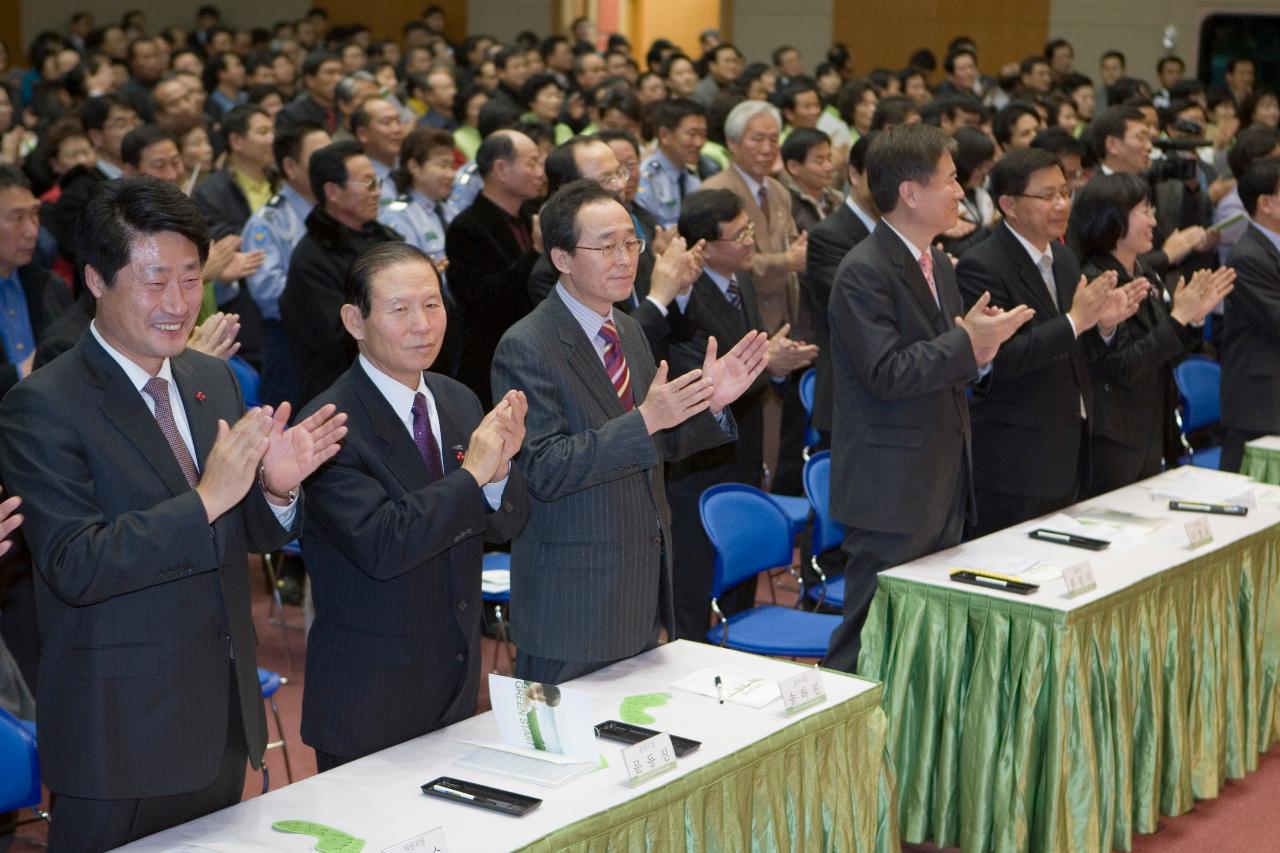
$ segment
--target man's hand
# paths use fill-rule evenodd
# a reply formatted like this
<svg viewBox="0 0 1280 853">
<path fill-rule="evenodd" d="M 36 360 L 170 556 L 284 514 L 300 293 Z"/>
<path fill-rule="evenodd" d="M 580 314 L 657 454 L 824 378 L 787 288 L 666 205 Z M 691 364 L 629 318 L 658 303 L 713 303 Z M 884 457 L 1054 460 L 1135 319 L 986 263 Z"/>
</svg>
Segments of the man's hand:
<svg viewBox="0 0 1280 853">
<path fill-rule="evenodd" d="M 1188 228 L 1178 230 L 1169 235 L 1162 247 L 1171 265 L 1177 265 L 1206 238 L 1205 229 L 1199 226 L 1193 226 Z"/>
<path fill-rule="evenodd" d="M 678 230 L 676 226 L 664 227 L 657 224 L 651 248 L 656 257 L 664 254 L 676 236 L 678 236 Z"/>
<path fill-rule="evenodd" d="M 532 214 L 531 221 L 530 231 L 532 251 L 538 254 L 544 254 L 544 248 L 540 226 L 540 214 Z"/>
<path fill-rule="evenodd" d="M 739 398 L 770 363 L 769 340 L 763 331 L 754 330 L 749 332 L 724 356 L 717 358 L 717 342 L 713 335 L 709 338 L 702 372 L 712 383 L 714 392 L 709 407 L 712 413 L 718 417 L 725 407 Z"/>
<path fill-rule="evenodd" d="M 1206 228 L 1203 236 L 1199 243 L 1196 244 L 1194 251 L 1199 252 L 1208 252 L 1217 248 L 1221 238 L 1221 231 L 1212 231 Z"/>
<path fill-rule="evenodd" d="M 1198 270 L 1192 277 L 1190 281 L 1180 280 L 1174 291 L 1171 312 L 1173 319 L 1183 325 L 1202 322 L 1209 312 L 1233 289 L 1236 276 L 1235 269 L 1223 267 L 1216 270 Z"/>
<path fill-rule="evenodd" d="M 706 242 L 701 240 L 691 249 L 686 247 L 686 241 L 681 237 L 675 236 L 669 239 L 667 250 L 656 258 L 651 277 L 649 295 L 665 307 L 679 295 L 687 294 L 702 272 L 702 252 Z"/>
<path fill-rule="evenodd" d="M 786 250 L 787 267 L 790 272 L 803 273 L 806 268 L 808 232 L 801 232 L 798 237 L 791 241 Z"/>
<path fill-rule="evenodd" d="M 188 342 L 188 348 L 228 361 L 240 349 L 240 344 L 236 339 L 241 327 L 238 314 L 229 314 L 218 312 L 211 315 L 201 324 L 194 329 Z"/>
<path fill-rule="evenodd" d="M 1097 324 L 1117 283 L 1117 274 L 1113 271 L 1105 271 L 1090 282 L 1082 275 L 1079 279 L 1068 314 L 1078 336 L 1083 334 Z"/>
<path fill-rule="evenodd" d="M 271 420 L 268 448 L 262 460 L 263 472 L 263 485 L 269 501 L 278 505 L 288 505 L 287 495 L 296 488 L 321 465 L 338 453 L 340 440 L 347 434 L 346 413 L 337 413 L 335 405 L 329 404 L 322 407 L 305 420 L 285 430 L 290 412 L 290 403 L 284 402 L 279 407 Z"/>
<path fill-rule="evenodd" d="M 659 364 L 647 395 L 639 410 L 650 435 L 678 425 L 693 416 L 709 408 L 714 391 L 711 381 L 703 376 L 703 371 L 696 369 L 669 381 L 667 361 L 663 360 Z"/>
<path fill-rule="evenodd" d="M 1145 277 L 1140 277 L 1110 291 L 1098 321 L 1098 329 L 1103 338 L 1110 338 L 1119 324 L 1135 314 L 1151 290 L 1151 285 Z"/>
<path fill-rule="evenodd" d="M 1220 176 L 1210 183 L 1208 190 L 1210 200 L 1215 206 L 1236 186 L 1236 181 L 1234 177 Z"/>
<path fill-rule="evenodd" d="M 25 378 L 31 374 L 34 368 L 34 361 L 36 353 L 32 352 L 24 360 L 19 363 L 17 367 L 19 379 Z"/>
<path fill-rule="evenodd" d="M 241 501 L 252 486 L 259 464 L 267 450 L 273 423 L 270 408 L 253 408 L 244 414 L 232 428 L 225 420 L 219 419 L 216 439 L 207 459 L 196 491 L 202 500 L 210 524 Z"/>
<path fill-rule="evenodd" d="M 768 340 L 768 370 L 771 375 L 777 377 L 785 377 L 795 370 L 812 364 L 819 351 L 818 346 L 795 341 L 789 338 L 790 324 L 785 324 Z"/>
<path fill-rule="evenodd" d="M 500 479 L 499 472 L 505 471 L 508 457 L 504 456 L 505 438 L 498 425 L 498 410 L 509 405 L 505 398 L 495 408 L 485 415 L 481 422 L 471 434 L 461 467 L 469 473 L 476 481 L 477 485 L 482 486 Z"/>
<path fill-rule="evenodd" d="M 24 517 L 16 512 L 21 503 L 21 497 L 13 496 L 0 503 L 0 557 L 11 550 L 13 544 L 9 537 L 23 522 Z"/>
<path fill-rule="evenodd" d="M 990 293 L 985 291 L 964 317 L 955 317 L 953 321 L 969 335 L 977 364 L 980 368 L 990 363 L 1002 343 L 1007 340 L 1025 323 L 1031 320 L 1034 315 L 1034 310 L 1024 305 L 1017 306 L 1007 311 L 990 305 Z"/>
<path fill-rule="evenodd" d="M 527 399 L 524 392 L 513 389 L 507 392 L 493 410 L 494 425 L 503 442 L 501 456 L 494 472 L 488 482 L 495 483 L 504 479 L 509 475 L 511 459 L 520 451 L 525 435 L 525 418 L 528 410 Z"/>
</svg>

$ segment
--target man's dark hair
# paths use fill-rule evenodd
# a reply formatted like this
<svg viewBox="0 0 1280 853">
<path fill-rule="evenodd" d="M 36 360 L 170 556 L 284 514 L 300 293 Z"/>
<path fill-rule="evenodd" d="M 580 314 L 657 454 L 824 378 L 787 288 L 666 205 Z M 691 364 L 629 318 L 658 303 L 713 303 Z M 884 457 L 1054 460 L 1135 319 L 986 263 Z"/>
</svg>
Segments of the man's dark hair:
<svg viewBox="0 0 1280 853">
<path fill-rule="evenodd" d="M 1106 95 L 1108 104 L 1115 105 L 1122 105 L 1128 103 L 1131 99 L 1136 97 L 1141 98 L 1149 96 L 1149 86 L 1145 81 L 1131 77 L 1122 77 L 1106 88 Z"/>
<path fill-rule="evenodd" d="M 233 134 L 242 138 L 248 134 L 252 116 L 259 115 L 270 119 L 269 113 L 260 106 L 248 103 L 235 106 L 223 116 L 221 124 L 222 131 L 228 139 Z"/>
<path fill-rule="evenodd" d="M 791 51 L 800 52 L 792 45 L 781 45 L 773 50 L 771 57 L 772 65 L 775 67 L 779 65 L 784 54 Z"/>
<path fill-rule="evenodd" d="M 1033 174 L 1043 169 L 1054 168 L 1062 170 L 1061 161 L 1055 153 L 1043 149 L 1033 148 L 1026 148 L 1011 151 L 1002 156 L 992 169 L 990 177 L 991 195 L 997 202 L 1001 196 L 1018 196 L 1025 192 Z"/>
<path fill-rule="evenodd" d="M 553 54 L 559 44 L 570 44 L 569 40 L 564 36 L 560 35 L 552 35 L 543 39 L 539 45 L 538 50 L 544 61 Z"/>
<path fill-rule="evenodd" d="M 660 128 L 671 130 L 675 130 L 687 116 L 706 116 L 706 110 L 698 103 L 686 98 L 672 98 L 657 103 L 653 110 L 652 118 L 655 129 Z"/>
<path fill-rule="evenodd" d="M 552 249 L 560 249 L 572 255 L 581 236 L 576 218 L 580 210 L 587 205 L 604 201 L 620 204 L 615 196 L 593 180 L 579 179 L 566 184 L 551 196 L 540 211 L 540 226 L 544 247 L 549 256 Z"/>
<path fill-rule="evenodd" d="M 492 56 L 496 68 L 499 72 L 505 70 L 507 65 L 512 58 L 523 57 L 526 53 L 518 47 L 508 46 L 502 48 Z"/>
<path fill-rule="evenodd" d="M 313 194 L 318 204 L 323 205 L 326 197 L 324 187 L 327 183 L 343 184 L 349 179 L 347 160 L 364 153 L 362 146 L 356 141 L 345 140 L 331 143 L 313 152 L 309 161 L 308 176 Z"/>
<path fill-rule="evenodd" d="M 914 51 L 909 57 L 908 64 L 911 67 L 919 70 L 926 75 L 933 72 L 937 67 L 937 60 L 935 54 L 930 50 L 926 48 L 921 48 Z"/>
<path fill-rule="evenodd" d="M 140 166 L 143 151 L 152 145 L 167 140 L 177 145 L 177 139 L 171 131 L 156 125 L 143 125 L 129 132 L 123 139 L 121 145 L 121 158 L 124 163 L 136 169 Z"/>
<path fill-rule="evenodd" d="M 17 167 L 11 164 L 0 164 L 0 192 L 15 187 L 31 190 L 31 185 L 30 181 L 24 172 Z"/>
<path fill-rule="evenodd" d="M 687 55 L 677 50 L 675 52 L 668 54 L 658 70 L 664 80 L 668 79 L 675 63 L 680 60 L 687 61 L 696 68 L 696 63 Z"/>
<path fill-rule="evenodd" d="M 1261 196 L 1276 194 L 1280 189 L 1280 157 L 1266 157 L 1253 163 L 1238 181 L 1238 190 L 1241 202 L 1248 214 L 1252 217 L 1256 215 L 1258 201 Z"/>
<path fill-rule="evenodd" d="M 1075 92 L 1078 89 L 1085 86 L 1093 87 L 1094 83 L 1090 77 L 1084 74 L 1073 71 L 1064 77 L 1062 83 L 1062 90 L 1068 94 Z"/>
<path fill-rule="evenodd" d="M 1006 147 L 1010 144 L 1017 121 L 1024 115 L 1031 115 L 1039 124 L 1040 116 L 1034 105 L 1026 101 L 1013 101 L 1000 109 L 993 118 L 992 130 L 996 140 L 1000 145 Z"/>
<path fill-rule="evenodd" d="M 869 131 L 858 139 L 850 149 L 848 165 L 852 170 L 861 175 L 865 175 L 867 153 L 874 139 L 880 135 L 880 131 Z"/>
<path fill-rule="evenodd" d="M 1052 60 L 1054 52 L 1060 47 L 1065 46 L 1072 49 L 1074 55 L 1074 50 L 1068 40 L 1061 38 L 1055 38 L 1046 43 L 1043 54 L 1043 58 L 1048 61 Z"/>
<path fill-rule="evenodd" d="M 1250 65 L 1254 65 L 1253 58 L 1241 56 L 1239 57 L 1234 57 L 1228 61 L 1226 68 L 1226 73 L 1234 73 L 1237 67 L 1241 63 L 1247 63 Z"/>
<path fill-rule="evenodd" d="M 511 162 L 516 156 L 514 141 L 509 133 L 495 133 L 487 136 L 482 142 L 477 151 L 475 159 L 477 171 L 481 178 L 487 178 L 491 173 L 497 161 Z"/>
<path fill-rule="evenodd" d="M 201 264 L 208 258 L 209 232 L 204 217 L 191 199 L 177 187 L 149 176 L 135 176 L 95 183 L 77 222 L 75 255 L 78 271 L 83 279 L 86 267 L 92 266 L 101 276 L 106 287 L 113 287 L 119 270 L 129 264 L 134 241 L 140 236 L 172 232 L 189 239 L 197 247 Z"/>
<path fill-rule="evenodd" d="M 1206 92 L 1207 87 L 1202 81 L 1195 79 L 1184 79 L 1177 80 L 1169 89 L 1169 93 L 1171 101 L 1177 99 L 1190 99 Z"/>
<path fill-rule="evenodd" d="M 677 226 L 679 235 L 691 246 L 704 239 L 709 243 L 720 239 L 719 225 L 733 220 L 743 211 L 743 204 L 740 198 L 732 191 L 721 189 L 703 189 L 690 194 L 682 202 Z"/>
<path fill-rule="evenodd" d="M 1090 162 L 1090 152 L 1088 146 L 1081 140 L 1062 127 L 1051 127 L 1040 131 L 1035 135 L 1031 143 L 1031 147 L 1051 152 L 1060 158 L 1065 155 L 1075 155 L 1080 157 L 1083 165 Z"/>
<path fill-rule="evenodd" d="M 943 116 L 954 122 L 960 113 L 964 112 L 978 116 L 980 120 L 986 118 L 988 114 L 986 108 L 978 98 L 970 94 L 963 93 L 944 96 L 936 99 L 924 106 L 934 111 L 939 118 Z"/>
<path fill-rule="evenodd" d="M 825 143 L 830 144 L 830 138 L 825 132 L 812 128 L 797 128 L 790 133 L 781 148 L 781 157 L 784 165 L 789 162 L 798 162 L 803 163 L 807 158 L 811 149 L 817 145 Z"/>
<path fill-rule="evenodd" d="M 1109 107 L 1093 119 L 1086 132 L 1086 140 L 1099 163 L 1106 158 L 1106 140 L 1111 137 L 1124 139 L 1128 123 L 1145 123 L 1145 117 L 1138 107 L 1121 105 Z"/>
<path fill-rule="evenodd" d="M 598 114 L 602 119 L 609 110 L 616 110 L 639 124 L 642 116 L 642 108 L 639 100 L 633 91 L 629 86 L 625 87 L 606 82 L 596 87 L 593 100 Z"/>
<path fill-rule="evenodd" d="M 967 47 L 960 47 L 948 53 L 943 63 L 944 71 L 949 75 L 955 73 L 955 61 L 961 56 L 967 55 L 973 60 L 976 66 L 977 60 L 976 53 L 971 49 Z"/>
<path fill-rule="evenodd" d="M 327 62 L 334 61 L 341 63 L 341 57 L 335 53 L 323 50 L 315 50 L 308 54 L 304 59 L 301 70 L 302 77 L 313 77 L 318 74 L 322 65 Z"/>
<path fill-rule="evenodd" d="M 477 118 L 477 128 L 482 138 L 487 139 L 496 131 L 501 129 L 512 128 L 518 124 L 522 110 L 506 98 L 491 97 L 482 107 Z"/>
<path fill-rule="evenodd" d="M 1257 160 L 1271 156 L 1280 143 L 1280 133 L 1275 129 L 1259 125 L 1253 125 L 1243 129 L 1237 134 L 1235 143 L 1227 155 L 1227 163 L 1232 175 L 1242 177 Z"/>
<path fill-rule="evenodd" d="M 277 86 L 269 84 L 256 84 L 249 87 L 247 91 L 247 104 L 261 107 L 264 101 L 269 97 L 273 95 L 280 97 L 283 102 L 287 102 L 282 92 Z"/>
<path fill-rule="evenodd" d="M 231 58 L 239 59 L 238 55 L 231 52 L 221 52 L 213 55 L 206 60 L 203 67 L 201 81 L 205 90 L 211 93 L 217 88 L 219 75 L 227 68 L 228 62 Z"/>
<path fill-rule="evenodd" d="M 133 105 L 125 102 L 113 93 L 89 98 L 80 107 L 80 119 L 87 130 L 102 130 L 104 127 L 112 108 L 119 107 L 137 112 Z"/>
<path fill-rule="evenodd" d="M 1071 224 L 1084 258 L 1110 254 L 1127 232 L 1129 217 L 1133 208 L 1150 199 L 1149 182 L 1138 176 L 1125 173 L 1096 176 L 1081 189 L 1074 200 L 1071 216 Z"/>
<path fill-rule="evenodd" d="M 349 120 L 350 128 L 354 135 L 359 129 L 367 127 L 370 123 L 371 119 L 367 108 L 370 103 L 374 101 L 380 101 L 390 104 L 390 100 L 386 97 L 380 94 L 375 94 L 370 97 L 362 101 L 353 111 Z"/>
<path fill-rule="evenodd" d="M 961 127 L 956 129 L 953 135 L 957 146 L 953 156 L 957 171 L 957 181 L 963 187 L 967 187 L 968 182 L 978 167 L 995 157 L 995 144 L 987 134 L 976 128 L 970 127 Z"/>
<path fill-rule="evenodd" d="M 450 133 L 438 127 L 417 127 L 406 136 L 401 145 L 398 159 L 399 165 L 390 173 L 398 194 L 408 193 L 412 188 L 413 179 L 408 167 L 409 161 L 422 166 L 429 158 L 433 151 L 443 149 L 453 152 L 453 139 Z"/>
<path fill-rule="evenodd" d="M 905 124 L 908 117 L 912 112 L 919 114 L 919 107 L 913 99 L 904 95 L 896 95 L 882 98 L 878 103 L 871 124 L 871 130 L 882 130 Z"/>
<path fill-rule="evenodd" d="M 872 196 L 879 211 L 888 214 L 897 207 L 899 188 L 904 180 L 928 185 L 942 155 L 955 149 L 955 142 L 938 128 L 918 123 L 895 126 L 882 132 L 872 144 L 867 154 L 866 170 Z"/>
<path fill-rule="evenodd" d="M 564 91 L 556 76 L 550 72 L 544 71 L 530 75 L 522 85 L 519 92 L 519 97 L 522 105 L 527 109 L 531 110 L 534 101 L 540 91 L 549 86 L 553 86 Z"/>
<path fill-rule="evenodd" d="M 1023 59 L 1019 66 L 1020 75 L 1028 74 L 1038 65 L 1049 65 L 1048 59 L 1041 55 L 1032 55 Z"/>
<path fill-rule="evenodd" d="M 293 159 L 296 163 L 300 158 L 304 140 L 312 133 L 326 131 L 321 126 L 308 122 L 285 122 L 275 131 L 272 146 L 273 156 L 278 167 L 283 174 L 285 159 Z"/>
<path fill-rule="evenodd" d="M 594 136 L 577 135 L 558 145 L 547 155 L 544 166 L 548 185 L 548 194 L 553 194 L 561 187 L 583 177 L 576 162 L 576 151 L 583 146 L 603 141 Z"/>
<path fill-rule="evenodd" d="M 621 141 L 625 142 L 632 147 L 638 158 L 642 155 L 640 144 L 636 137 L 628 131 L 620 129 L 603 129 L 594 134 L 594 137 L 608 143 L 615 141 Z"/>
<path fill-rule="evenodd" d="M 1157 75 L 1161 74 L 1165 65 L 1170 62 L 1177 63 L 1181 69 L 1185 70 L 1186 64 L 1181 58 L 1175 55 L 1167 55 L 1159 59 L 1156 66 L 1156 71 Z"/>
<path fill-rule="evenodd" d="M 372 279 L 379 273 L 389 268 L 406 263 L 423 263 L 430 267 L 440 282 L 439 271 L 430 257 L 412 244 L 399 241 L 385 241 L 364 250 L 351 264 L 344 275 L 344 302 L 358 307 L 362 317 L 367 318 L 371 312 Z"/>
<path fill-rule="evenodd" d="M 811 81 L 798 79 L 778 92 L 770 99 L 773 104 L 781 110 L 795 110 L 798 97 L 807 92 L 817 93 L 816 85 Z"/>
<path fill-rule="evenodd" d="M 1124 53 L 1118 50 L 1111 49 L 1104 52 L 1100 58 L 1100 62 L 1112 58 L 1118 59 L 1122 67 L 1127 67 L 1127 61 Z"/>
<path fill-rule="evenodd" d="M 729 42 L 720 42 L 705 53 L 703 60 L 708 65 L 714 62 L 718 62 L 718 55 L 722 52 L 728 50 L 734 52 L 737 56 L 741 57 L 742 53 L 735 45 Z"/>
</svg>

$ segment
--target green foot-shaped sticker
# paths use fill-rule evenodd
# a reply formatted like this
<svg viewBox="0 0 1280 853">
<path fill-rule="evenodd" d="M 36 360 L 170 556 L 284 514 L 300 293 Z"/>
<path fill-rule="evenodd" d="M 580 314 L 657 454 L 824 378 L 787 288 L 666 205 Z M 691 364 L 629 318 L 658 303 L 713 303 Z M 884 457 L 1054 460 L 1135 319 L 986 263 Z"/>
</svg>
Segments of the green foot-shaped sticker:
<svg viewBox="0 0 1280 853">
<path fill-rule="evenodd" d="M 670 693 L 662 692 L 636 695 L 625 698 L 620 707 L 620 716 L 622 721 L 634 725 L 648 725 L 656 722 L 656 718 L 647 712 L 648 708 L 665 705 L 671 697 Z"/>
<path fill-rule="evenodd" d="M 365 846 L 366 841 L 339 830 L 316 822 L 301 820 L 283 820 L 272 823 L 272 828 L 278 831 L 314 836 L 319 840 L 315 848 L 320 853 L 360 853 Z"/>
</svg>

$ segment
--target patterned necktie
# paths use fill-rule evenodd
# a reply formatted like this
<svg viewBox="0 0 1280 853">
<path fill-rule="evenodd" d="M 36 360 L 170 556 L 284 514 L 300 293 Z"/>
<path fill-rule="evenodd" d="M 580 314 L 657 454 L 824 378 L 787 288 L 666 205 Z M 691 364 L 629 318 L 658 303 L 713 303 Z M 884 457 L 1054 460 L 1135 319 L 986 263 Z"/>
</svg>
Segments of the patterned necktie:
<svg viewBox="0 0 1280 853">
<path fill-rule="evenodd" d="M 930 252 L 927 250 L 922 253 L 918 259 L 919 264 L 936 304 L 940 305 L 933 272 L 933 262 Z"/>
<path fill-rule="evenodd" d="M 731 278 L 726 289 L 726 294 L 729 301 L 735 309 L 741 310 L 742 302 L 740 289 L 735 278 Z"/>
<path fill-rule="evenodd" d="M 151 377 L 143 387 L 143 391 L 153 399 L 155 408 L 154 415 L 179 465 L 190 488 L 195 489 L 199 481 L 199 476 L 196 466 L 189 450 L 178 431 L 171 406 L 168 391 L 168 382 L 160 377 Z"/>
<path fill-rule="evenodd" d="M 769 206 L 769 199 L 766 186 L 762 183 L 759 187 L 757 194 L 759 206 L 764 216 L 766 223 L 770 221 Z"/>
<path fill-rule="evenodd" d="M 604 322 L 597 335 L 606 343 L 603 355 L 605 370 L 625 411 L 630 412 L 634 407 L 634 401 L 629 370 L 621 345 L 620 338 L 615 325 L 611 319 Z"/>
<path fill-rule="evenodd" d="M 427 468 L 429 482 L 434 482 L 444 477 L 439 446 L 433 434 L 430 414 L 424 393 L 418 392 L 415 396 L 412 408 L 414 440 Z"/>
<path fill-rule="evenodd" d="M 1045 254 L 1040 259 L 1037 265 L 1039 271 L 1048 291 L 1051 300 L 1055 307 L 1059 307 L 1058 302 L 1058 295 L 1056 291 L 1056 286 L 1053 273 L 1053 259 L 1051 254 Z"/>
</svg>

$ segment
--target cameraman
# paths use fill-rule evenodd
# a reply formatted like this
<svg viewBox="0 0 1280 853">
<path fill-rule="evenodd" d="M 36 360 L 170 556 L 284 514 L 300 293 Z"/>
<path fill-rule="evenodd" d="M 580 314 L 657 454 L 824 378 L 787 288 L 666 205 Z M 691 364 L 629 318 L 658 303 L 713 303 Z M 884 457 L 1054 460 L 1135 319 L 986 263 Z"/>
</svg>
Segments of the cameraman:
<svg viewBox="0 0 1280 853">
<path fill-rule="evenodd" d="M 1096 174 L 1126 173 L 1147 177 L 1151 166 L 1152 133 L 1141 108 L 1122 105 L 1108 108 L 1095 118 L 1087 132 L 1089 144 L 1099 164 Z M 1211 210 L 1190 224 L 1183 224 L 1183 216 L 1157 210 L 1155 242 L 1160 248 L 1144 255 L 1140 260 L 1144 268 L 1153 270 L 1161 277 L 1172 283 L 1168 273 L 1172 268 L 1175 272 L 1193 251 L 1210 251 L 1215 244 L 1216 235 L 1206 231 L 1205 227 L 1210 221 Z M 1078 249 L 1078 242 L 1072 239 L 1072 247 Z M 1159 195 L 1158 179 L 1154 184 Z"/>
<path fill-rule="evenodd" d="M 1153 162 L 1147 173 L 1153 190 L 1152 197 L 1158 224 L 1167 223 L 1176 230 L 1211 225 L 1215 201 L 1230 189 L 1230 182 L 1219 181 L 1215 170 L 1199 156 L 1199 150 L 1208 144 L 1204 137 L 1204 109 L 1192 100 L 1173 101 L 1169 108 L 1160 113 L 1165 138 L 1153 141 L 1164 153 L 1164 158 Z M 1177 271 L 1188 277 L 1198 269 L 1213 269 L 1218 265 L 1216 247 L 1220 235 L 1215 231 L 1206 233 L 1206 238 L 1189 253 L 1177 267 Z"/>
</svg>

